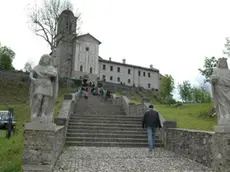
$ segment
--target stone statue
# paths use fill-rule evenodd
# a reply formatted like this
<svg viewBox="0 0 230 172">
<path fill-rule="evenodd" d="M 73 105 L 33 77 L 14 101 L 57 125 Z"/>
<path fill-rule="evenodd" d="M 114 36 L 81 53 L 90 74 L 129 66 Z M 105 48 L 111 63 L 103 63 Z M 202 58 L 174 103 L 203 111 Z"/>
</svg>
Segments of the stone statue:
<svg viewBox="0 0 230 172">
<path fill-rule="evenodd" d="M 53 65 L 53 59 L 50 55 L 44 54 L 41 58 L 38 65 L 34 68 L 30 74 L 31 83 L 30 90 L 30 103 L 31 117 L 31 121 L 50 122 L 52 122 L 53 116 L 53 109 L 55 105 L 57 96 L 58 94 L 58 75 L 57 71 Z"/>
<path fill-rule="evenodd" d="M 218 118 L 218 125 L 224 125 L 229 124 L 230 126 L 230 71 L 228 68 L 227 59 L 225 58 L 220 58 L 218 59 L 217 68 L 215 68 L 212 75 L 211 76 L 211 82 L 212 90 L 213 100 L 215 104 L 216 111 Z"/>
</svg>

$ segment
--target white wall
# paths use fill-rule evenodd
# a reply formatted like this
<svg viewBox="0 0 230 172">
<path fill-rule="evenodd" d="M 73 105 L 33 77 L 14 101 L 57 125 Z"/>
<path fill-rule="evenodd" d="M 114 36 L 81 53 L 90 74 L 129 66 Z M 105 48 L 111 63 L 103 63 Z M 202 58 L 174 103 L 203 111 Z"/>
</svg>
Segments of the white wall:
<svg viewBox="0 0 230 172">
<path fill-rule="evenodd" d="M 156 72 L 148 70 L 142 69 L 135 67 L 130 67 L 128 66 L 115 64 L 107 62 L 100 62 L 99 70 L 100 72 L 100 79 L 102 79 L 104 74 L 106 77 L 106 81 L 108 82 L 117 83 L 121 83 L 117 81 L 117 77 L 120 77 L 120 81 L 125 83 L 126 85 L 133 86 L 134 83 L 136 85 L 134 86 L 139 86 L 143 87 L 147 89 L 153 89 L 151 88 L 158 89 L 159 91 L 160 85 L 160 81 L 159 72 Z M 128 74 L 128 69 L 130 69 L 131 70 L 131 74 Z M 113 71 L 110 70 L 110 66 L 113 66 Z M 117 68 L 120 67 L 120 72 L 117 72 Z M 104 65 L 106 65 L 106 69 L 104 71 L 103 66 Z M 140 71 L 141 72 L 141 76 L 138 75 L 138 71 Z M 110 80 L 111 75 L 113 78 L 113 80 Z M 143 72 L 145 72 L 145 76 L 143 76 Z M 150 77 L 148 77 L 148 73 L 150 73 Z M 128 79 L 130 79 L 130 83 L 128 83 Z M 148 84 L 150 84 L 150 88 L 148 88 Z"/>
<path fill-rule="evenodd" d="M 83 72 L 88 73 L 90 73 L 90 69 L 92 66 L 92 74 L 98 75 L 98 59 L 99 47 L 99 43 L 91 38 L 90 36 L 85 36 L 85 37 L 78 40 L 76 40 L 75 57 L 75 61 L 74 70 L 76 71 L 80 71 L 80 67 L 82 64 L 83 68 Z M 86 51 L 87 46 L 89 49 L 89 51 Z"/>
</svg>

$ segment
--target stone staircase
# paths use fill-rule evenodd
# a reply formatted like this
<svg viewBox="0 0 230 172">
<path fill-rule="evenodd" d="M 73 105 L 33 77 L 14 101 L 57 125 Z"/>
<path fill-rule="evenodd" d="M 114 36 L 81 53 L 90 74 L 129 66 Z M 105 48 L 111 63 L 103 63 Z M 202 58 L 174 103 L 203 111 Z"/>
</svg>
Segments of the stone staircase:
<svg viewBox="0 0 230 172">
<path fill-rule="evenodd" d="M 142 117 L 128 117 L 125 113 L 121 106 L 117 105 L 113 105 L 112 102 L 102 100 L 97 96 L 90 96 L 87 100 L 83 98 L 80 99 L 77 107 L 75 111 L 76 113 L 71 115 L 69 121 L 67 132 L 66 141 L 66 145 L 73 146 L 86 146 L 109 147 L 147 147 L 147 136 L 146 132 L 141 128 L 142 124 Z M 155 145 L 158 147 L 164 146 L 161 141 L 157 135 Z"/>
</svg>

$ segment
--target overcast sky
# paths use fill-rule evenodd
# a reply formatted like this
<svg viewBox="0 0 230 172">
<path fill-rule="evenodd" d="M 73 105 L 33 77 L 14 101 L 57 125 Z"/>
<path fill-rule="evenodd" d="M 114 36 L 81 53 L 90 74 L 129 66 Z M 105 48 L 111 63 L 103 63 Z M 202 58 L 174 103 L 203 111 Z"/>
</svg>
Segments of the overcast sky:
<svg viewBox="0 0 230 172">
<path fill-rule="evenodd" d="M 176 84 L 185 80 L 189 80 L 194 84 L 198 80 L 199 76 L 198 68 L 202 67 L 205 56 L 212 56 L 221 57 L 226 37 L 230 36 L 230 0 L 72 0 L 75 10 L 79 10 L 82 14 L 83 25 L 81 29 L 82 33 L 90 33 L 103 43 L 100 46 L 99 55 L 103 58 L 107 59 L 110 57 L 115 61 L 121 62 L 124 57 L 127 63 L 149 67 L 150 63 L 163 74 L 171 74 L 175 80 Z M 28 21 L 26 9 L 26 4 L 36 2 L 40 3 L 43 0 L 0 0 L 0 20 L 1 24 L 0 31 L 0 42 L 4 45 L 11 47 L 16 53 L 16 57 L 13 63 L 16 69 L 22 69 L 28 60 L 32 61 L 36 64 L 43 53 L 50 53 L 49 48 L 45 41 L 38 37 L 29 29 L 27 21 Z"/>
</svg>

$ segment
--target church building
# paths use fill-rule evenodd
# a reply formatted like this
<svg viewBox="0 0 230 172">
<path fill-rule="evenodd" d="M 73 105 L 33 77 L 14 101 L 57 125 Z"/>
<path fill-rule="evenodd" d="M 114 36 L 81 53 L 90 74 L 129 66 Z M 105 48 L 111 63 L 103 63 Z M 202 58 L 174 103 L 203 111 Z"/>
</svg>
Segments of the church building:
<svg viewBox="0 0 230 172">
<path fill-rule="evenodd" d="M 83 77 L 86 73 L 89 77 L 89 80 L 95 81 L 99 78 L 108 82 L 119 84 L 123 83 L 124 84 L 129 86 L 142 87 L 146 89 L 149 89 L 158 91 L 160 88 L 160 74 L 158 69 L 154 69 L 152 65 L 148 68 L 126 63 L 126 60 L 124 59 L 120 62 L 112 61 L 111 57 L 110 59 L 105 59 L 99 56 L 99 47 L 101 43 L 100 41 L 90 34 L 76 35 L 76 23 L 77 19 L 74 15 L 72 11 L 68 10 L 64 10 L 61 14 L 59 18 L 58 31 L 64 34 L 68 34 L 69 35 L 64 37 L 59 43 L 55 52 L 54 56 L 56 60 L 56 65 L 59 71 L 59 76 L 63 78 L 78 78 Z"/>
</svg>

